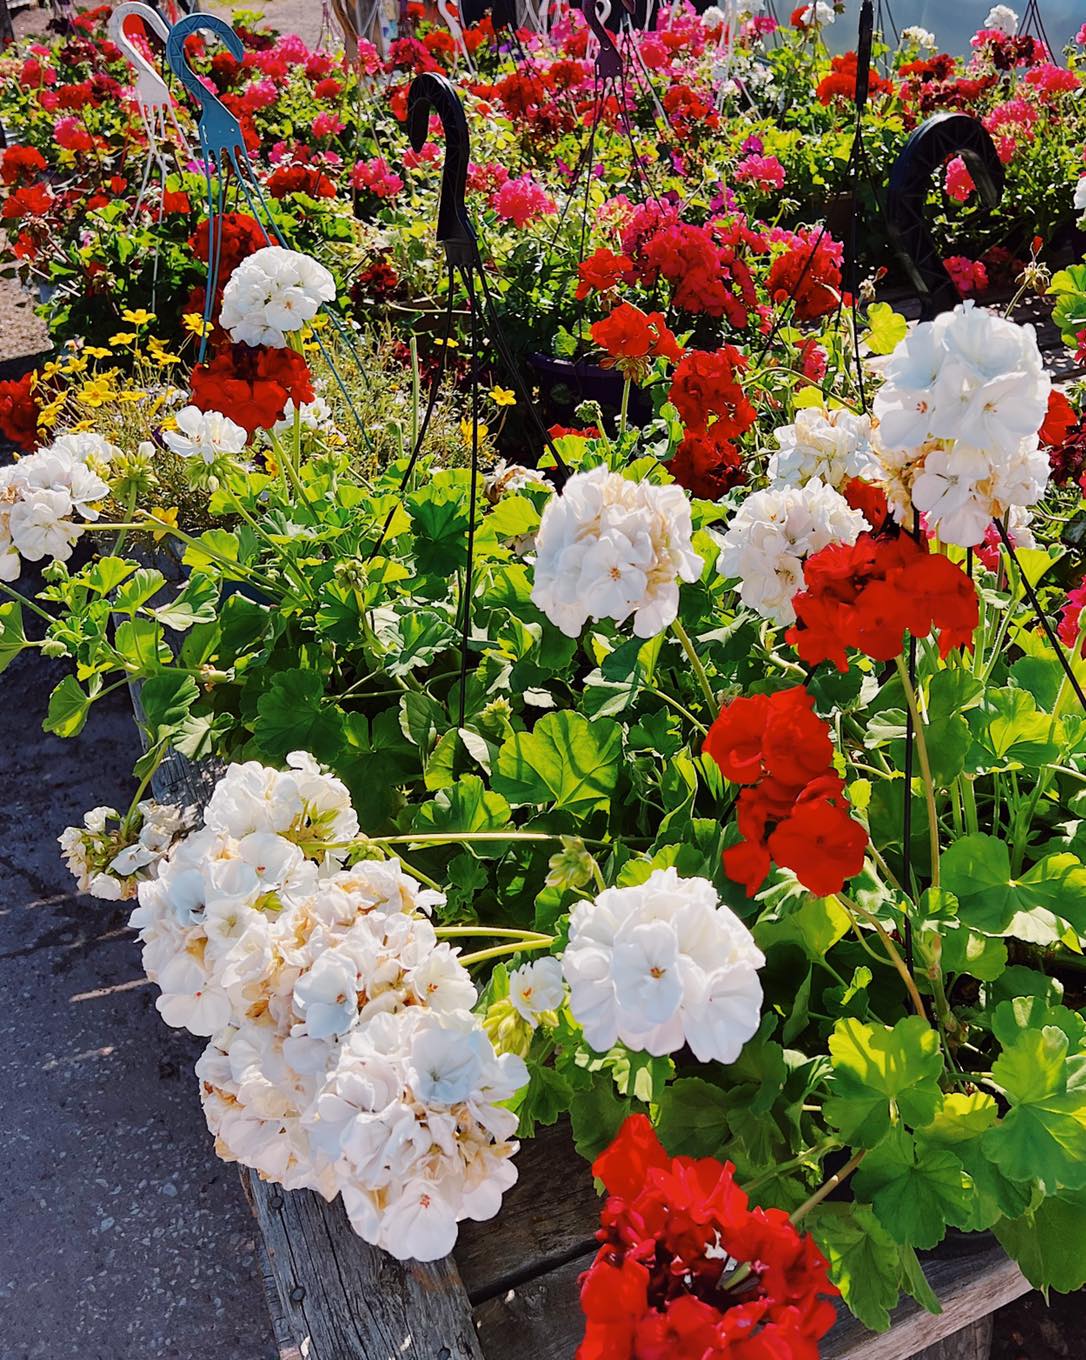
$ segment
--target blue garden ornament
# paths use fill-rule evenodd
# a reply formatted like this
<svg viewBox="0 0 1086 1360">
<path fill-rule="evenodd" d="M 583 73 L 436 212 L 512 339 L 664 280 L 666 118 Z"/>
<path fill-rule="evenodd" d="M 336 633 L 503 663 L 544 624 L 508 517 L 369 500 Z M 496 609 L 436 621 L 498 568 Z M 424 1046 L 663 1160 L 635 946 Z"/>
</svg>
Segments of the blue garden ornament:
<svg viewBox="0 0 1086 1360">
<path fill-rule="evenodd" d="M 291 248 L 276 223 L 247 150 L 240 123 L 190 67 L 184 45 L 188 37 L 203 30 L 220 38 L 236 61 L 243 59 L 245 50 L 241 39 L 228 23 L 215 15 L 193 14 L 181 19 L 170 29 L 166 47 L 169 65 L 199 105 L 198 134 L 206 178 L 209 233 L 203 328 L 197 362 L 202 362 L 206 354 L 221 269 L 223 217 L 227 209 L 227 182 L 232 186 L 234 207 L 243 198 L 250 216 L 259 224 L 267 244 Z M 329 306 L 324 312 L 350 357 L 364 389 L 369 387 L 368 372 L 352 328 Z M 363 444 L 370 448 L 370 435 L 331 353 L 317 332 L 315 342 L 351 414 Z"/>
</svg>

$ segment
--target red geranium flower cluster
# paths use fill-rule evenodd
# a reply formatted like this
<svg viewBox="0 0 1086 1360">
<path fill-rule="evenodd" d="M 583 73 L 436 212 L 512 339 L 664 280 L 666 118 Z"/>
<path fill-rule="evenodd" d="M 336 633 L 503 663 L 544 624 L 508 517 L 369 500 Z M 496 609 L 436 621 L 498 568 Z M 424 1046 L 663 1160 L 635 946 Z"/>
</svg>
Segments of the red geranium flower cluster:
<svg viewBox="0 0 1086 1360">
<path fill-rule="evenodd" d="M 303 193 L 314 199 L 321 198 L 333 198 L 337 195 L 334 183 L 316 167 L 294 163 L 277 167 L 268 178 L 266 186 L 272 197 L 280 200 L 289 194 Z"/>
<path fill-rule="evenodd" d="M 1086 633 L 1082 628 L 1082 614 L 1086 604 L 1086 578 L 1078 586 L 1071 589 L 1061 610 L 1061 615 L 1057 630 L 1060 641 L 1073 653 L 1086 654 Z"/>
<path fill-rule="evenodd" d="M 195 368 L 191 376 L 191 403 L 201 410 L 224 412 L 251 435 L 259 428 L 269 429 L 283 415 L 288 399 L 298 406 L 312 402 L 315 396 L 310 372 L 303 358 L 292 349 L 235 344 L 226 348 L 206 363 Z"/>
<path fill-rule="evenodd" d="M 855 103 L 858 71 L 858 56 L 855 50 L 832 58 L 830 72 L 818 84 L 816 94 L 819 101 L 828 106 L 836 97 Z M 894 86 L 872 66 L 869 75 L 869 97 L 893 93 Z"/>
<path fill-rule="evenodd" d="M 745 477 L 737 449 L 729 440 L 715 437 L 710 433 L 687 432 L 668 464 L 668 469 L 676 482 L 697 498 L 716 501 L 724 496 L 728 490 L 744 482 Z"/>
<path fill-rule="evenodd" d="M 575 294 L 578 301 L 584 298 L 592 291 L 609 292 L 622 283 L 630 284 L 634 281 L 633 262 L 628 256 L 614 253 L 606 248 L 599 248 L 589 258 L 578 265 L 579 281 Z"/>
<path fill-rule="evenodd" d="M 633 212 L 622 233 L 622 250 L 633 262 L 637 281 L 651 288 L 661 277 L 672 286 L 671 304 L 693 314 L 704 313 L 715 317 L 726 316 L 730 324 L 740 329 L 747 324 L 750 309 L 755 305 L 756 295 L 750 270 L 741 253 L 744 248 L 764 249 L 764 239 L 740 224 L 717 221 L 703 227 L 680 222 L 674 205 L 653 203 L 642 205 Z"/>
<path fill-rule="evenodd" d="M 37 149 L 29 146 L 14 145 L 6 148 L 0 161 L 0 177 L 5 185 L 10 186 L 29 183 L 46 170 L 46 161 Z"/>
<path fill-rule="evenodd" d="M 40 406 L 35 393 L 36 374 L 31 372 L 16 380 L 0 381 L 0 433 L 11 443 L 24 452 L 32 452 L 37 446 L 37 429 Z"/>
<path fill-rule="evenodd" d="M 826 232 L 810 232 L 807 239 L 801 239 L 777 258 L 769 269 L 766 286 L 772 300 L 779 305 L 794 302 L 793 317 L 799 321 L 813 320 L 834 310 L 840 301 L 841 275 L 838 256 L 841 250 Z"/>
<path fill-rule="evenodd" d="M 581 1280 L 581 1302 L 586 1318 L 585 1334 L 575 1360 L 817 1360 L 818 1342 L 832 1326 L 836 1316 L 826 1262 L 810 1237 L 799 1232 L 782 1209 L 751 1208 L 746 1193 L 734 1183 L 734 1164 L 710 1158 L 669 1157 L 644 1114 L 628 1116 L 612 1145 L 596 1159 L 592 1170 L 607 1186 L 596 1259 Z M 734 1262 L 749 1264 L 749 1272 L 729 1287 Z"/>
<path fill-rule="evenodd" d="M 626 376 L 639 380 L 643 379 L 655 358 L 662 357 L 678 362 L 683 352 L 660 312 L 645 313 L 632 304 L 622 302 L 607 317 L 591 326 L 592 339 L 601 348 L 607 351 L 609 358 L 603 361 L 603 367 L 615 367 Z"/>
<path fill-rule="evenodd" d="M 877 661 L 888 661 L 902 655 L 906 630 L 916 637 L 927 637 L 937 627 L 940 655 L 945 658 L 954 646 L 970 647 L 979 620 L 976 588 L 961 567 L 905 534 L 892 538 L 875 538 L 864 532 L 853 545 L 833 544 L 810 557 L 804 564 L 805 591 L 792 600 L 798 621 L 785 636 L 808 665 L 831 659 L 840 671 L 847 671 L 846 649 L 852 647 Z"/>
<path fill-rule="evenodd" d="M 822 897 L 841 891 L 846 881 L 862 870 L 868 838 L 865 829 L 851 818 L 843 781 L 833 768 L 833 749 L 827 724 L 815 714 L 813 700 L 802 685 L 773 694 L 737 698 L 724 707 L 707 734 L 703 748 L 730 782 L 743 785 L 736 804 L 738 827 L 744 839 L 723 852 L 723 866 L 729 877 L 745 886 L 748 897 L 757 893 L 773 863 L 793 871 L 802 885 Z"/>
<path fill-rule="evenodd" d="M 688 432 L 704 434 L 709 433 L 718 441 L 739 436 L 754 424 L 757 415 L 737 379 L 737 373 L 746 366 L 747 360 L 734 346 L 725 345 L 715 352 L 694 350 L 686 353 L 676 367 L 668 397 L 676 408 Z"/>
<path fill-rule="evenodd" d="M 219 257 L 218 287 L 222 287 L 236 267 L 245 259 L 270 243 L 263 226 L 246 213 L 230 212 L 221 216 L 222 242 Z M 207 264 L 209 257 L 210 220 L 203 220 L 189 239 L 189 244 L 198 259 Z"/>
</svg>

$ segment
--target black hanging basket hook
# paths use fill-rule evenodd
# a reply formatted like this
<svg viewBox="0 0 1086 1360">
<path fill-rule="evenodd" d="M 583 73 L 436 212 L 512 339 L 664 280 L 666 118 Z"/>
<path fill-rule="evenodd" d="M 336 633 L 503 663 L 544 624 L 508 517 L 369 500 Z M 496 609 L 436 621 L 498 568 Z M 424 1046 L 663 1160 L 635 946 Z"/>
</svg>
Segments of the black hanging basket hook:
<svg viewBox="0 0 1086 1360">
<path fill-rule="evenodd" d="M 477 238 L 466 209 L 465 199 L 470 150 L 470 140 L 465 113 L 457 91 L 450 81 L 441 74 L 424 73 L 414 77 L 408 95 L 407 129 L 412 148 L 419 153 L 427 141 L 430 112 L 435 113 L 441 122 L 444 134 L 445 155 L 437 220 L 437 239 L 444 246 L 449 263 L 464 266 L 478 265 L 479 259 Z"/>
</svg>

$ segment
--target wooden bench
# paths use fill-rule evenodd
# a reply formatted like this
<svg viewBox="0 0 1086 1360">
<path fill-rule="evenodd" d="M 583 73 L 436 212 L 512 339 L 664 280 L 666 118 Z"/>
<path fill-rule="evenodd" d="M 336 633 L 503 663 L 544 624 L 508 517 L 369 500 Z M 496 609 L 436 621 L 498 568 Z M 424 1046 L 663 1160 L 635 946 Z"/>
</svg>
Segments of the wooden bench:
<svg viewBox="0 0 1086 1360">
<path fill-rule="evenodd" d="M 583 1330 L 576 1282 L 592 1259 L 600 1203 L 588 1165 L 574 1150 L 567 1126 L 562 1122 L 523 1145 L 517 1159 L 519 1178 L 494 1221 L 462 1223 L 454 1255 L 434 1264 L 402 1263 L 363 1242 L 351 1229 L 340 1200 L 329 1204 L 311 1191 L 287 1191 L 242 1169 L 240 1178 L 262 1235 L 265 1288 L 279 1360 L 571 1360 Z M 887 1334 L 871 1334 L 841 1306 L 839 1321 L 821 1346 L 824 1360 L 989 1360 L 993 1312 L 1031 1288 L 1019 1270 L 990 1239 L 981 1237 L 975 1252 L 944 1259 L 931 1255 L 922 1267 L 944 1310 L 934 1317 L 910 1299 L 899 1305 Z M 214 786 L 215 772 L 171 754 L 153 778 L 153 792 L 159 800 L 202 807 Z"/>
<path fill-rule="evenodd" d="M 571 1360 L 584 1328 L 577 1295 L 577 1279 L 592 1259 L 599 1204 L 588 1165 L 576 1155 L 566 1129 L 559 1124 L 524 1145 L 517 1159 L 521 1176 L 491 1223 L 463 1223 L 454 1256 L 434 1265 L 401 1264 L 361 1241 L 351 1230 L 339 1201 L 329 1205 L 311 1192 L 286 1192 L 243 1172 L 243 1181 L 264 1239 L 266 1288 L 280 1360 L 531 1360 Z M 909 1299 L 897 1308 L 889 1333 L 872 1335 L 841 1306 L 839 1321 L 822 1345 L 822 1360 L 988 1360 L 994 1311 L 1030 1289 L 1018 1267 L 984 1237 L 977 1251 L 945 1260 L 934 1256 L 924 1262 L 925 1273 L 944 1309 L 934 1317 Z"/>
</svg>

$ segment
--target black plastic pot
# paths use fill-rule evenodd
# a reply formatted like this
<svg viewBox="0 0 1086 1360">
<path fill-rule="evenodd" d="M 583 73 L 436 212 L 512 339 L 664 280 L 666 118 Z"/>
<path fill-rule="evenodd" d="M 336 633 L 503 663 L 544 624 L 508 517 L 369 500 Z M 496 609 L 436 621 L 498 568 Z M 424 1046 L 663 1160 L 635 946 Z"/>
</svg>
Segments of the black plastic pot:
<svg viewBox="0 0 1086 1360">
<path fill-rule="evenodd" d="M 540 353 L 530 353 L 528 362 L 539 383 L 543 405 L 548 417 L 564 424 L 572 422 L 577 405 L 585 401 L 596 401 L 607 416 L 616 416 L 621 407 L 624 379 L 618 372 L 584 360 L 574 361 Z M 652 416 L 652 404 L 635 385 L 631 390 L 628 411 L 629 423 L 643 426 Z"/>
</svg>

